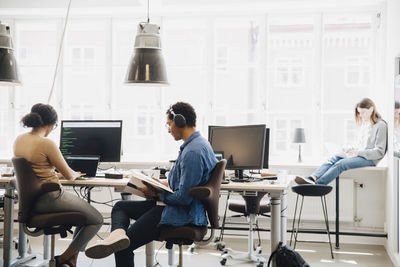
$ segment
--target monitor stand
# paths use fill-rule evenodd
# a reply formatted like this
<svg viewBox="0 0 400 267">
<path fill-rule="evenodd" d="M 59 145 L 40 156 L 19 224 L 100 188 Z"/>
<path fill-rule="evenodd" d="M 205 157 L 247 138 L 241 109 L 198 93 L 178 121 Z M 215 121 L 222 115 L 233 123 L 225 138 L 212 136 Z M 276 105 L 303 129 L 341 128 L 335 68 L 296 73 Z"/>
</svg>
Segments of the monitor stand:
<svg viewBox="0 0 400 267">
<path fill-rule="evenodd" d="M 235 170 L 235 178 L 239 179 L 243 179 L 244 178 L 243 175 L 243 169 L 237 169 L 239 170 Z"/>
<path fill-rule="evenodd" d="M 241 169 L 237 169 L 236 171 L 235 169 L 235 176 L 229 180 L 233 181 L 231 182 L 244 182 L 248 181 L 248 178 L 246 177 L 244 177 L 243 172 L 245 170 Z"/>
</svg>

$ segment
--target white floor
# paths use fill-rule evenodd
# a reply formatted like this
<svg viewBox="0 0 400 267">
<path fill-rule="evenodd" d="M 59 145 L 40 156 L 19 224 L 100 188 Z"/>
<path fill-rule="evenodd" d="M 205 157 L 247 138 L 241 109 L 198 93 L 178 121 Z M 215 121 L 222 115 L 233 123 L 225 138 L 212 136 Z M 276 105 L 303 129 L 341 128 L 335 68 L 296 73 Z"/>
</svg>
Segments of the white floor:
<svg viewBox="0 0 400 267">
<path fill-rule="evenodd" d="M 370 267 L 374 266 L 379 267 L 394 266 L 391 262 L 383 246 L 371 245 L 347 244 L 341 244 L 341 248 L 334 251 L 335 259 L 331 260 L 328 244 L 316 243 L 298 243 L 297 250 L 310 265 L 314 267 L 332 266 L 339 267 L 355 266 Z M 197 249 L 193 254 L 189 253 L 185 247 L 184 254 L 184 266 L 195 267 L 217 267 L 222 265 L 219 264 L 221 252 L 212 247 L 207 248 Z M 113 255 L 100 260 L 93 260 L 88 258 L 81 252 L 78 261 L 78 266 L 110 267 L 115 266 Z M 156 241 L 156 258 L 160 266 L 168 267 L 167 251 L 162 243 Z M 247 250 L 247 239 L 230 237 L 225 239 L 227 246 L 237 250 Z M 145 267 L 145 253 L 144 247 L 137 250 L 135 254 L 135 266 L 140 267 Z M 34 238 L 30 237 L 30 241 L 33 251 L 42 256 L 42 237 Z M 56 254 L 60 254 L 66 248 L 71 239 L 57 239 L 56 244 Z M 248 263 L 232 260 L 228 260 L 225 266 L 239 266 L 244 267 L 257 265 L 254 263 Z M 263 248 L 262 255 L 267 258 L 269 249 L 269 240 L 263 240 L 262 243 Z M 17 251 L 13 249 L 13 255 L 17 256 Z M 175 260 L 178 261 L 178 255 L 176 254 Z M 0 250 L 2 256 L 2 249 Z"/>
</svg>

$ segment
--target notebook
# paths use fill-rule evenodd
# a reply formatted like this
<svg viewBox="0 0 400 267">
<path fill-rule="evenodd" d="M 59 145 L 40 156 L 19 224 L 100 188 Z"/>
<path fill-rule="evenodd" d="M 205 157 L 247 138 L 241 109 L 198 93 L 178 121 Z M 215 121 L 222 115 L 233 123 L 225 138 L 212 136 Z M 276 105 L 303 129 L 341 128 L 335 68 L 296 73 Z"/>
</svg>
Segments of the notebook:
<svg viewBox="0 0 400 267">
<path fill-rule="evenodd" d="M 99 160 L 99 156 L 76 155 L 70 155 L 65 157 L 68 164 L 74 171 L 78 171 L 82 173 L 85 173 L 84 177 L 95 177 L 96 175 Z"/>
</svg>

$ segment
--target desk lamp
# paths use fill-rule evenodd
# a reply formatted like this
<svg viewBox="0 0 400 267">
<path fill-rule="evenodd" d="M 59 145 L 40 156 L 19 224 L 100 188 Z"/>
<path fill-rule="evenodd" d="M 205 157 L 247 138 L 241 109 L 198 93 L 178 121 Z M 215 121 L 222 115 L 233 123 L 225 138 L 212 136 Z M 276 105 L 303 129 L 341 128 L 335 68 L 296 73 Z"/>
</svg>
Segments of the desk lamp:
<svg viewBox="0 0 400 267">
<path fill-rule="evenodd" d="M 14 54 L 11 36 L 10 33 L 10 27 L 5 25 L 0 22 L 0 86 L 7 86 L 20 85 L 19 77 L 18 72 L 16 60 Z"/>
<path fill-rule="evenodd" d="M 301 155 L 301 144 L 304 143 L 305 143 L 305 139 L 304 128 L 295 128 L 292 142 L 295 143 L 299 144 L 299 151 L 298 158 L 298 162 L 302 162 Z"/>
<path fill-rule="evenodd" d="M 150 24 L 149 13 L 149 0 L 147 2 L 147 22 L 140 22 L 137 29 L 137 33 L 134 46 L 134 54 L 131 59 L 129 65 L 125 80 L 125 84 L 147 85 L 158 86 L 164 86 L 168 85 L 166 69 L 164 60 L 161 51 L 160 27 L 155 24 Z"/>
</svg>

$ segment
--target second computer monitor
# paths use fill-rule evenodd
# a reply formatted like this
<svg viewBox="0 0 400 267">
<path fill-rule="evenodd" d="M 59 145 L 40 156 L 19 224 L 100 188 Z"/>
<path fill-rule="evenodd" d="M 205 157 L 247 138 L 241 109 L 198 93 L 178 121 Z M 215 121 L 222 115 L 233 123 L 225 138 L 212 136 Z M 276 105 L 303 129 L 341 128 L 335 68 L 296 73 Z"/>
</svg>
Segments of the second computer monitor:
<svg viewBox="0 0 400 267">
<path fill-rule="evenodd" d="M 214 151 L 223 152 L 224 158 L 228 160 L 226 169 L 236 170 L 253 169 L 262 169 L 264 166 L 264 155 L 265 143 L 266 125 L 245 125 L 243 126 L 209 126 L 209 141 Z"/>
<path fill-rule="evenodd" d="M 265 128 L 265 134 L 264 153 L 264 157 L 262 169 L 268 169 L 269 167 L 269 152 L 270 134 L 270 130 L 269 128 Z M 208 139 L 210 142 L 211 144 L 211 133 L 213 128 L 222 127 L 227 127 L 225 126 L 219 126 L 211 125 L 209 126 L 208 127 Z M 219 156 L 222 155 L 223 157 L 223 152 L 222 152 L 215 150 L 214 149 L 214 153 Z"/>
<path fill-rule="evenodd" d="M 64 157 L 71 155 L 94 155 L 99 156 L 101 162 L 119 162 L 121 155 L 122 120 L 113 121 L 109 120 L 63 120 L 61 124 L 60 149 Z"/>
</svg>

